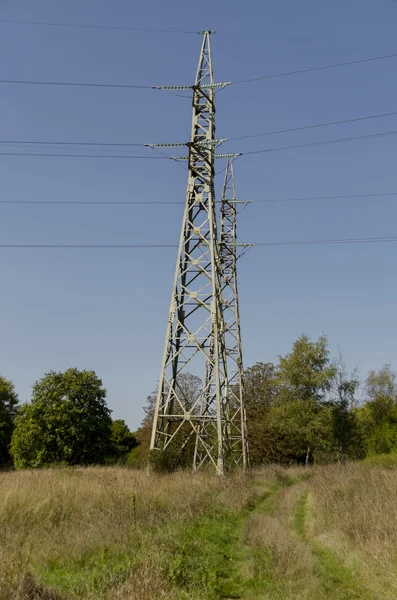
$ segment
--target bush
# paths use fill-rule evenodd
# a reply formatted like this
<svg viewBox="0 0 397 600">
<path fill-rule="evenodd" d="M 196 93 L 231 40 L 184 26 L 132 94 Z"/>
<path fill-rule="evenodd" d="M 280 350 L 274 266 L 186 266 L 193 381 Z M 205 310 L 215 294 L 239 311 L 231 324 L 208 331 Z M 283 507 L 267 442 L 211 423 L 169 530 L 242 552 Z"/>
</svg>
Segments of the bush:
<svg viewBox="0 0 397 600">
<path fill-rule="evenodd" d="M 362 464 L 372 467 L 381 467 L 391 469 L 397 469 L 397 453 L 393 453 L 389 454 L 381 454 L 369 456 L 362 461 Z"/>
<path fill-rule="evenodd" d="M 131 450 L 128 455 L 126 461 L 126 465 L 133 468 L 141 468 L 142 466 L 141 462 L 141 457 L 142 451 L 141 446 L 137 446 Z"/>
<path fill-rule="evenodd" d="M 179 451 L 172 447 L 168 447 L 167 449 L 161 451 L 159 450 L 154 450 L 150 451 L 148 458 L 149 466 L 154 472 L 161 473 L 169 473 L 174 472 L 179 469 L 185 467 L 184 462 Z"/>
</svg>

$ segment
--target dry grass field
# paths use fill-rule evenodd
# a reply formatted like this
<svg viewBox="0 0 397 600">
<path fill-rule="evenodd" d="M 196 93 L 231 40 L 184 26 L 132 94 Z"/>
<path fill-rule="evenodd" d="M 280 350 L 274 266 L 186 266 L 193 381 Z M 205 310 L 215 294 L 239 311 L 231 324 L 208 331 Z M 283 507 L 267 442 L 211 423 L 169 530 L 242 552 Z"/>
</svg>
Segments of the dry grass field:
<svg viewBox="0 0 397 600">
<path fill-rule="evenodd" d="M 395 471 L 361 465 L 348 465 L 344 467 L 320 467 L 307 470 L 268 467 L 245 476 L 238 474 L 222 478 L 207 474 L 192 475 L 185 473 L 161 476 L 123 468 L 56 469 L 0 473 L 0 600 L 202 600 L 229 599 L 310 600 L 397 599 L 397 476 Z"/>
</svg>

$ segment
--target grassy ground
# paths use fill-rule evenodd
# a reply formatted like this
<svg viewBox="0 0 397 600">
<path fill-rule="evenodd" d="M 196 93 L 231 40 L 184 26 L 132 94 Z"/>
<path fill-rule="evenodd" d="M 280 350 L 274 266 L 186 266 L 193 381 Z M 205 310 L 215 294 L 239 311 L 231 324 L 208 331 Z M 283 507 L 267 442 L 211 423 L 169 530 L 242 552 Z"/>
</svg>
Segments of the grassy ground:
<svg viewBox="0 0 397 600">
<path fill-rule="evenodd" d="M 0 600 L 210 600 L 239 598 L 247 600 L 394 600 L 397 596 L 397 480 L 393 470 L 363 465 L 348 465 L 342 468 L 331 466 L 306 470 L 269 467 L 246 476 L 238 474 L 220 479 L 212 475 L 179 473 L 168 476 L 157 476 L 120 468 L 61 469 L 0 474 Z"/>
</svg>

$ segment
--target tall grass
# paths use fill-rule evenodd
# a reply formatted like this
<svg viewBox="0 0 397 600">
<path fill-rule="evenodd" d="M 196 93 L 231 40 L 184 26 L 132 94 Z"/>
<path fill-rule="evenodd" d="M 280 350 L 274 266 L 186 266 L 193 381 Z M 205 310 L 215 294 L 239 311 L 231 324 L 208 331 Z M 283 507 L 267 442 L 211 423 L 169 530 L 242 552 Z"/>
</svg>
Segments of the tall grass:
<svg viewBox="0 0 397 600">
<path fill-rule="evenodd" d="M 163 476 L 147 475 L 141 472 L 122 468 L 90 468 L 86 469 L 57 469 L 0 474 L 0 599 L 52 598 L 50 590 L 55 590 L 61 597 L 74 598 L 122 598 L 146 600 L 172 597 L 169 573 L 170 552 L 180 538 L 183 527 L 205 515 L 220 513 L 238 513 L 249 503 L 256 492 L 249 479 L 241 475 L 223 479 L 204 474 L 195 476 L 185 473 Z"/>
<path fill-rule="evenodd" d="M 295 470 L 269 467 L 246 476 L 237 474 L 221 478 L 208 474 L 177 473 L 163 476 L 122 468 L 53 469 L 0 474 L 0 600 L 211 600 L 240 597 L 249 600 L 312 600 L 367 598 L 394 600 L 397 596 L 397 478 L 393 470 L 356 464 L 343 467 L 332 466 Z"/>
<path fill-rule="evenodd" d="M 310 533 L 322 545 L 333 550 L 340 559 L 357 570 L 367 586 L 376 591 L 379 598 L 397 599 L 397 476 L 393 470 L 356 464 L 351 464 L 344 467 L 330 466 L 316 470 L 311 486 L 309 512 L 310 517 L 308 525 Z"/>
</svg>

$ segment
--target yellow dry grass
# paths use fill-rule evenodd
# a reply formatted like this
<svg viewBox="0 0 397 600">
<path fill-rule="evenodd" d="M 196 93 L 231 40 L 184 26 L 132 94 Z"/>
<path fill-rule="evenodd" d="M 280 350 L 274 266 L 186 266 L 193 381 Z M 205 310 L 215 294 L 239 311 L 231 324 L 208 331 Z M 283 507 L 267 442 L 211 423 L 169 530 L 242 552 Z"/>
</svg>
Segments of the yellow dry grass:
<svg viewBox="0 0 397 600">
<path fill-rule="evenodd" d="M 397 476 L 394 470 L 377 467 L 373 468 L 354 463 L 346 465 L 343 469 L 337 466 L 329 466 L 316 469 L 310 490 L 309 517 L 308 521 L 309 533 L 322 545 L 332 550 L 341 561 L 352 566 L 369 588 L 374 591 L 375 597 L 393 599 L 397 597 Z"/>
<path fill-rule="evenodd" d="M 321 467 L 308 470 L 268 467 L 245 476 L 237 474 L 221 478 L 208 474 L 177 473 L 163 476 L 122 468 L 52 469 L 20 472 L 0 473 L 0 600 L 205 600 L 237 596 L 249 600 L 302 600 L 355 599 L 394 600 L 397 596 L 397 478 L 394 471 L 351 464 L 344 467 Z M 233 593 L 222 592 L 211 570 L 213 561 L 225 560 L 230 569 L 222 576 Z M 203 559 L 206 568 L 186 587 L 185 582 L 189 568 L 197 569 Z"/>
<path fill-rule="evenodd" d="M 53 469 L 0 474 L 0 598 L 10 600 L 58 598 L 45 587 L 35 583 L 41 579 L 56 579 L 58 570 L 60 586 L 67 586 L 67 577 L 73 577 L 73 571 L 88 579 L 85 590 L 83 581 L 70 586 L 69 597 L 98 597 L 98 589 L 102 589 L 100 597 L 108 597 L 107 587 L 111 592 L 111 598 L 150 600 L 173 597 L 161 569 L 168 552 L 167 544 L 177 526 L 215 511 L 229 511 L 240 512 L 252 497 L 253 491 L 248 479 L 241 474 L 221 479 L 212 475 L 180 473 L 166 476 L 147 475 L 143 472 L 120 468 L 89 468 L 85 469 Z"/>
</svg>

